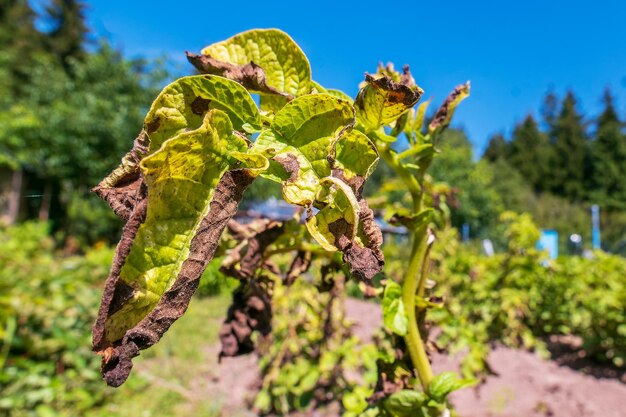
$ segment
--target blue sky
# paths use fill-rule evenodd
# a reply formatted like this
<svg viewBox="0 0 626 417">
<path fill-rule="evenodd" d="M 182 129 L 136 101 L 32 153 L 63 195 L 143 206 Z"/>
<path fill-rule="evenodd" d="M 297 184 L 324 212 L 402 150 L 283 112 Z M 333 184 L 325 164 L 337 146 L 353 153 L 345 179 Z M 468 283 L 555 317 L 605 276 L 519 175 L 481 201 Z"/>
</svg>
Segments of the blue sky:
<svg viewBox="0 0 626 417">
<path fill-rule="evenodd" d="M 509 133 L 514 123 L 529 113 L 537 114 L 543 97 L 549 88 L 560 96 L 570 87 L 580 100 L 581 110 L 592 116 L 601 110 L 600 97 L 605 87 L 610 86 L 617 97 L 621 116 L 626 116 L 626 1 L 536 1 L 451 1 L 358 2 L 321 0 L 314 2 L 179 1 L 139 0 L 126 1 L 98 0 L 88 2 L 88 20 L 96 35 L 105 36 L 128 57 L 169 55 L 172 60 L 184 64 L 184 50 L 197 52 L 204 46 L 251 28 L 277 27 L 287 32 L 298 42 L 310 59 L 314 78 L 324 86 L 342 89 L 354 97 L 365 72 L 374 72 L 379 61 L 409 64 L 416 81 L 426 92 L 425 98 L 432 96 L 438 104 L 455 85 L 468 80 L 472 81 L 472 95 L 457 111 L 456 124 L 466 129 L 477 151 L 481 152 L 491 134 L 499 132 Z"/>
</svg>

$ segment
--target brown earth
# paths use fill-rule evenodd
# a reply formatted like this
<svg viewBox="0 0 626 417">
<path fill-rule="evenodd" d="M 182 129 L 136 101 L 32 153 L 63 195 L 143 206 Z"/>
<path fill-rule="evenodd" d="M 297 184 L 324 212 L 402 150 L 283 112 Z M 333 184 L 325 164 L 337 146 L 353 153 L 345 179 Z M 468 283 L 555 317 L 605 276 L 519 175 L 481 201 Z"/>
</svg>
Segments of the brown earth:
<svg viewBox="0 0 626 417">
<path fill-rule="evenodd" d="M 496 375 L 488 376 L 484 384 L 476 388 L 465 389 L 452 394 L 451 399 L 460 417 L 626 417 L 626 385 L 617 378 L 598 378 L 542 358 L 531 352 L 496 346 L 490 353 L 489 362 Z M 226 358 L 216 368 L 209 371 L 210 377 L 201 382 L 203 395 L 213 395 L 220 399 L 223 406 L 223 415 L 250 416 L 255 414 L 245 410 L 246 399 L 254 396 L 254 385 L 258 377 L 256 358 L 252 355 L 235 358 Z M 354 333 L 363 340 L 370 340 L 373 333 L 381 324 L 380 307 L 372 303 L 349 299 L 346 303 L 348 318 L 354 322 Z M 458 370 L 458 359 L 439 354 L 433 357 L 434 371 Z M 207 353 L 216 355 L 219 350 L 219 346 L 210 346 Z M 317 411 L 310 416 L 324 415 Z M 329 415 L 338 415 L 334 412 Z"/>
</svg>

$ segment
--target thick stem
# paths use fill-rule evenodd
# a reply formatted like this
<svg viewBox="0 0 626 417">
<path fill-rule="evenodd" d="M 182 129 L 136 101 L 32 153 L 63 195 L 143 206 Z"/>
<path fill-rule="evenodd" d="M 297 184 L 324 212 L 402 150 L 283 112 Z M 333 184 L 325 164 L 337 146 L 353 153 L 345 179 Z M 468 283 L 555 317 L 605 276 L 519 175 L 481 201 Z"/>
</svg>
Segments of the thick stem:
<svg viewBox="0 0 626 417">
<path fill-rule="evenodd" d="M 409 264 L 404 277 L 402 291 L 402 300 L 408 316 L 408 331 L 404 338 L 412 363 L 418 374 L 424 392 L 428 392 L 429 385 L 434 376 L 419 330 L 416 313 L 415 298 L 419 288 L 424 285 L 425 277 L 423 273 L 423 265 L 428 248 L 427 235 L 427 224 L 411 232 L 412 247 Z M 417 179 L 400 163 L 396 154 L 391 152 L 388 147 L 382 147 L 378 150 L 385 161 L 401 178 L 411 195 L 413 202 L 413 210 L 416 215 L 422 210 L 422 189 Z"/>
<path fill-rule="evenodd" d="M 404 279 L 402 289 L 402 300 L 408 316 L 408 329 L 405 341 L 413 364 L 418 374 L 423 389 L 426 393 L 434 375 L 428 359 L 418 326 L 415 302 L 417 292 L 422 280 L 422 266 L 427 249 L 427 239 L 426 226 L 422 226 L 412 234 L 412 248 L 408 267 Z"/>
</svg>

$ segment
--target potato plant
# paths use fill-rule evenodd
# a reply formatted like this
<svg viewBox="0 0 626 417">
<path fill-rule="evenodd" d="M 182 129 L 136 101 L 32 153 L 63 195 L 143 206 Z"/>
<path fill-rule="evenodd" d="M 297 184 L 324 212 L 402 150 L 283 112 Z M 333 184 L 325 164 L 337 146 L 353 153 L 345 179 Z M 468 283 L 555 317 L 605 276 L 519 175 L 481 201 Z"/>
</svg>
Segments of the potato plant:
<svg viewBox="0 0 626 417">
<path fill-rule="evenodd" d="M 285 33 L 273 29 L 248 31 L 202 49 L 201 54 L 188 54 L 188 59 L 202 75 L 184 77 L 167 86 L 155 100 L 131 149 L 119 166 L 94 189 L 126 223 L 112 265 L 93 332 L 93 350 L 102 356 L 102 374 L 108 385 L 119 386 L 128 378 L 138 352 L 157 343 L 173 322 L 183 315 L 205 268 L 222 242 L 221 251 L 228 249 L 221 271 L 241 280 L 221 333 L 223 356 L 247 353 L 271 334 L 272 294 L 278 286 L 289 286 L 306 272 L 313 258 L 321 258 L 322 277 L 338 273 L 359 281 L 373 294 L 382 293 L 386 328 L 394 335 L 387 340 L 395 354 L 381 353 L 378 363 L 378 381 L 370 396 L 346 412 L 354 414 L 403 416 L 448 415 L 447 394 L 469 383 L 450 373 L 433 375 L 425 347 L 424 319 L 431 302 L 427 298 L 426 280 L 429 249 L 435 237 L 428 227 L 433 213 L 428 194 L 427 170 L 437 151 L 438 136 L 449 124 L 457 105 L 469 95 L 469 83 L 456 87 L 425 126 L 427 102 L 414 109 L 423 93 L 411 76 L 408 66 L 398 73 L 390 64 L 367 76 L 355 100 L 340 91 L 325 88 L 312 80 L 309 62 L 299 46 Z M 407 194 L 409 204 L 387 213 L 390 221 L 408 228 L 411 248 L 401 284 L 389 281 L 383 291 L 376 276 L 383 273 L 382 233 L 361 191 L 381 158 L 393 169 Z M 246 189 L 259 176 L 281 184 L 284 201 L 301 208 L 301 217 L 291 222 L 262 221 L 245 226 L 232 221 Z M 282 270 L 272 262 L 272 257 L 294 255 L 288 269 Z"/>
</svg>

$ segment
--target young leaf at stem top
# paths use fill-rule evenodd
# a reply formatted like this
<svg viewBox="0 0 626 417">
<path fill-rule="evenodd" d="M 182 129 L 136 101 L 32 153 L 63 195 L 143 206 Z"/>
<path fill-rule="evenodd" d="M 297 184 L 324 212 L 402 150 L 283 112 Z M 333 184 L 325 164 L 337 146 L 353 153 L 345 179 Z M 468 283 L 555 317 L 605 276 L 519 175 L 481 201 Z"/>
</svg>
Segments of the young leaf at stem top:
<svg viewBox="0 0 626 417">
<path fill-rule="evenodd" d="M 396 120 L 418 102 L 423 92 L 423 90 L 416 85 L 410 73 L 408 66 L 404 66 L 402 75 L 398 81 L 395 80 L 385 72 L 374 76 L 366 74 L 366 84 L 359 92 L 355 100 L 355 107 L 357 111 L 357 119 L 359 123 L 363 125 L 366 131 L 373 131 Z"/>
</svg>

